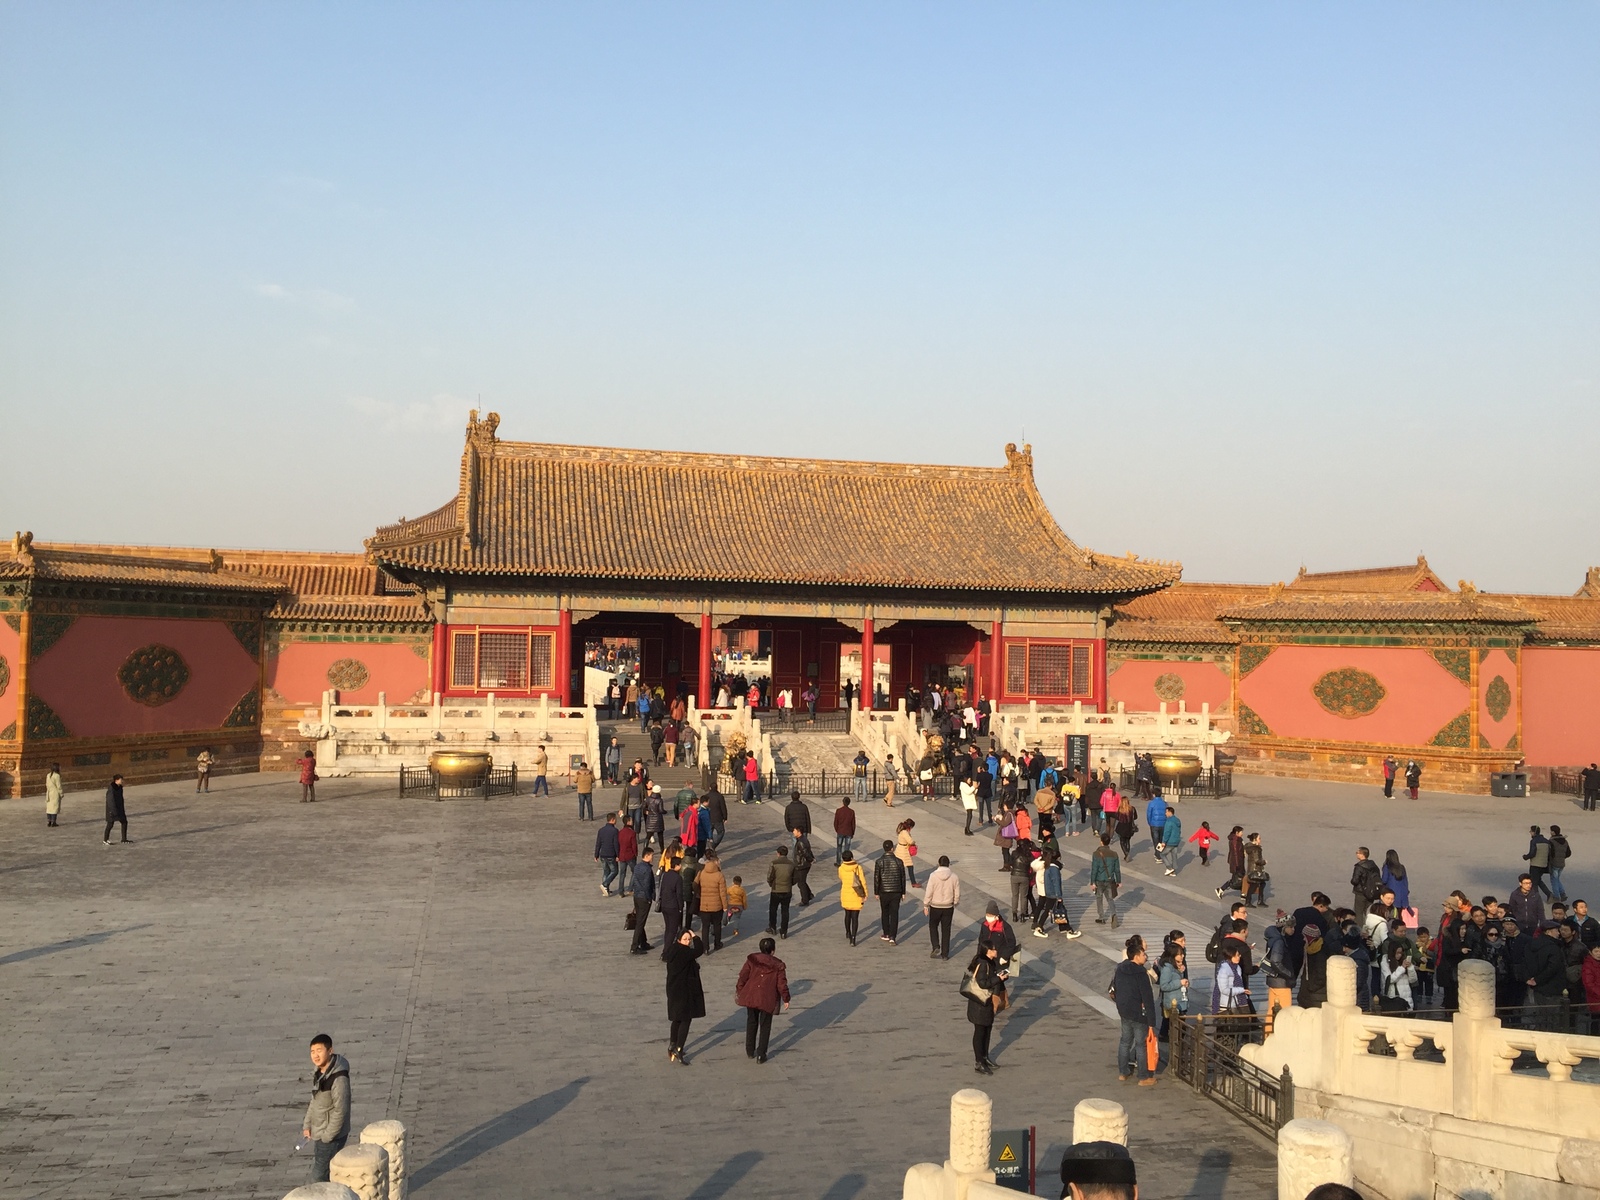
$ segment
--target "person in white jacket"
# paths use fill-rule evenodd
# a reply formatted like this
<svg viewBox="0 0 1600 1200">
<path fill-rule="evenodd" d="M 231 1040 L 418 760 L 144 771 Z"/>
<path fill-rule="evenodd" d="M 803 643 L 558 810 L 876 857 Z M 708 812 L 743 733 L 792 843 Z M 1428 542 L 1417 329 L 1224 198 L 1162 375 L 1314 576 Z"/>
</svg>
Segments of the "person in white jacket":
<svg viewBox="0 0 1600 1200">
<path fill-rule="evenodd" d="M 972 823 L 978 811 L 977 786 L 976 782 L 970 778 L 962 778 L 959 787 L 960 798 L 965 816 L 965 825 L 964 832 L 966 836 L 972 836 Z"/>
<path fill-rule="evenodd" d="M 953 916 L 960 899 L 959 878 L 951 868 L 949 856 L 940 856 L 937 867 L 929 876 L 923 889 L 923 910 L 928 923 L 932 951 L 930 957 L 948 959 Z"/>
<path fill-rule="evenodd" d="M 1384 956 L 1380 973 L 1380 1007 L 1384 1007 L 1384 1003 L 1398 999 L 1403 1002 L 1407 1011 L 1413 1007 L 1413 987 L 1417 982 L 1416 969 L 1405 944 L 1397 940 L 1390 943 Z"/>
</svg>

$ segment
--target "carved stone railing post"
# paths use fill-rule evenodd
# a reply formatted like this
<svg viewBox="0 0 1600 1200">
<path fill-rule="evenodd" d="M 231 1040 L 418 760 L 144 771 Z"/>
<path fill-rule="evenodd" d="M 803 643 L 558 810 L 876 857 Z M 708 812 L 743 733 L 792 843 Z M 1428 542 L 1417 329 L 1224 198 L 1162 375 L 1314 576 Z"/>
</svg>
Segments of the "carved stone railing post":
<svg viewBox="0 0 1600 1200">
<path fill-rule="evenodd" d="M 1315 1187 L 1328 1183 L 1354 1187 L 1354 1143 L 1349 1133 L 1330 1122 L 1295 1118 L 1278 1131 L 1278 1195 L 1285 1200 L 1301 1200 Z"/>
<path fill-rule="evenodd" d="M 1087 1098 L 1077 1103 L 1074 1109 L 1072 1140 L 1073 1144 L 1091 1141 L 1110 1141 L 1126 1146 L 1128 1142 L 1128 1117 L 1123 1105 L 1105 1099 Z"/>
<path fill-rule="evenodd" d="M 1356 982 L 1356 966 L 1353 959 L 1342 955 L 1329 958 L 1326 969 L 1327 997 L 1326 1003 L 1336 1008 L 1356 1008 L 1357 987 Z"/>
<path fill-rule="evenodd" d="M 356 1193 L 343 1183 L 325 1182 L 318 1182 L 297 1187 L 285 1196 L 283 1200 L 360 1200 Z"/>
<path fill-rule="evenodd" d="M 992 1101 L 986 1093 L 975 1089 L 963 1089 L 952 1094 L 950 1110 L 950 1143 L 949 1166 L 962 1176 L 993 1178 L 988 1169 L 992 1123 Z"/>
<path fill-rule="evenodd" d="M 361 1143 L 382 1146 L 388 1157 L 389 1179 L 388 1200 L 405 1200 L 407 1188 L 406 1149 L 406 1129 L 400 1121 L 384 1120 L 368 1124 L 361 1131 Z"/>
<path fill-rule="evenodd" d="M 330 1178 L 333 1182 L 345 1184 L 362 1200 L 388 1200 L 389 1168 L 388 1156 L 382 1145 L 364 1144 L 348 1145 L 333 1157 L 330 1164 Z"/>
</svg>

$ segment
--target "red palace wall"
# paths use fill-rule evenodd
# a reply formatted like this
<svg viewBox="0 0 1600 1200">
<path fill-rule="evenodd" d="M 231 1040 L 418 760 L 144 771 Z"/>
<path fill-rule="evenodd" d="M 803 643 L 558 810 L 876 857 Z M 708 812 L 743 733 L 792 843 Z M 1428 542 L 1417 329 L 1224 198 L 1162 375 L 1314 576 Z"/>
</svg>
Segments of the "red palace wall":
<svg viewBox="0 0 1600 1200">
<path fill-rule="evenodd" d="M 1196 662 L 1129 660 L 1116 667 L 1108 677 L 1111 704 L 1121 702 L 1131 711 L 1157 711 L 1162 702 L 1168 703 L 1170 711 L 1175 711 L 1180 698 L 1190 712 L 1198 712 L 1203 704 L 1209 704 L 1212 714 L 1227 712 L 1231 699 L 1231 678 L 1222 666 L 1214 662 Z M 1174 679 L 1181 684 L 1181 694 L 1173 683 Z M 1161 690 L 1157 690 L 1157 680 L 1163 680 Z"/>
<path fill-rule="evenodd" d="M 20 636 L 6 620 L 0 620 L 0 732 L 7 729 L 18 721 L 17 699 L 19 694 L 19 677 L 21 665 Z"/>
<path fill-rule="evenodd" d="M 1322 741 L 1374 743 L 1401 746 L 1426 746 L 1446 725 L 1470 707 L 1470 688 L 1436 661 L 1424 648 L 1398 648 L 1277 646 L 1262 663 L 1238 682 L 1239 697 L 1270 729 L 1273 737 Z M 1371 713 L 1346 718 L 1328 710 L 1311 691 L 1322 676 L 1342 668 L 1354 668 L 1378 679 L 1387 694 Z"/>
<path fill-rule="evenodd" d="M 29 668 L 29 692 L 47 702 L 75 738 L 111 737 L 128 734 L 212 730 L 219 728 L 237 703 L 259 685 L 259 666 L 224 621 L 82 615 Z M 133 652 L 152 645 L 168 647 L 180 654 L 190 678 L 169 702 L 154 706 L 131 698 L 117 674 Z"/>
<path fill-rule="evenodd" d="M 1480 737 L 1490 748 L 1498 750 L 1506 749 L 1518 733 L 1520 714 L 1517 701 L 1518 687 L 1518 666 L 1505 649 L 1490 649 L 1479 665 L 1479 707 Z"/>
<path fill-rule="evenodd" d="M 1600 760 L 1600 648 L 1528 647 L 1523 649 L 1523 743 L 1525 756 L 1530 766 L 1577 766 Z"/>
<path fill-rule="evenodd" d="M 375 703 L 381 691 L 391 704 L 402 704 L 428 694 L 430 686 L 429 657 L 417 654 L 410 643 L 291 642 L 282 644 L 276 654 L 268 657 L 266 685 L 288 704 L 319 706 L 325 690 L 336 689 L 342 702 Z M 365 676 L 365 683 L 354 687 L 348 685 Z"/>
</svg>

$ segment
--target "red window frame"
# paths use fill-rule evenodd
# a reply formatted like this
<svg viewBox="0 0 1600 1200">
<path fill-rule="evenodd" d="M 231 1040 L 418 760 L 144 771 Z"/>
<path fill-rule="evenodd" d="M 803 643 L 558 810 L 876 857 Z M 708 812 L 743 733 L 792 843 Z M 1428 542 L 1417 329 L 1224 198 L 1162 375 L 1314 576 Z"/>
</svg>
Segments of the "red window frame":
<svg viewBox="0 0 1600 1200">
<path fill-rule="evenodd" d="M 1094 639 L 1030 638 L 1005 638 L 996 652 L 1002 655 L 1001 679 L 1005 699 L 1010 701 L 1095 702 L 1098 698 L 1099 655 L 1103 654 L 1103 643 Z M 1046 673 L 1052 669 L 1064 673 L 1065 691 L 1045 690 Z M 1035 655 L 1035 648 L 1042 651 L 1064 650 L 1065 663 L 1058 667 L 1046 661 L 1046 654 Z M 1020 680 L 1021 688 L 1015 686 Z"/>
<path fill-rule="evenodd" d="M 559 696 L 557 649 L 558 628 L 552 626 L 450 625 L 446 640 L 450 658 L 446 675 L 449 695 L 536 695 L 545 694 Z M 482 679 L 481 636 L 486 635 L 520 635 L 524 643 L 523 669 L 526 681 L 523 686 L 485 686 Z M 470 683 L 458 682 L 462 677 L 461 649 L 470 644 L 472 652 L 472 662 L 464 677 L 471 679 Z M 541 657 L 536 657 L 534 641 L 541 638 L 545 643 Z M 535 669 L 542 665 L 546 674 L 542 681 L 535 677 Z"/>
</svg>

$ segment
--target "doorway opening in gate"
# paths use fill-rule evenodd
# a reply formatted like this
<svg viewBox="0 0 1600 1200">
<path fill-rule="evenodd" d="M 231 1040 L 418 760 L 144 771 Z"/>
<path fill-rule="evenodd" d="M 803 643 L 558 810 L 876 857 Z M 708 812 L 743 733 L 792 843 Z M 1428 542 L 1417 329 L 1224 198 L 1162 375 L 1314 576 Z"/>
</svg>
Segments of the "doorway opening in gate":
<svg viewBox="0 0 1600 1200">
<path fill-rule="evenodd" d="M 584 701 L 586 705 L 605 705 L 613 681 L 617 685 L 620 695 L 615 711 L 622 712 L 628 686 L 639 680 L 643 640 L 636 637 L 600 637 L 587 639 L 584 643 Z"/>
</svg>

